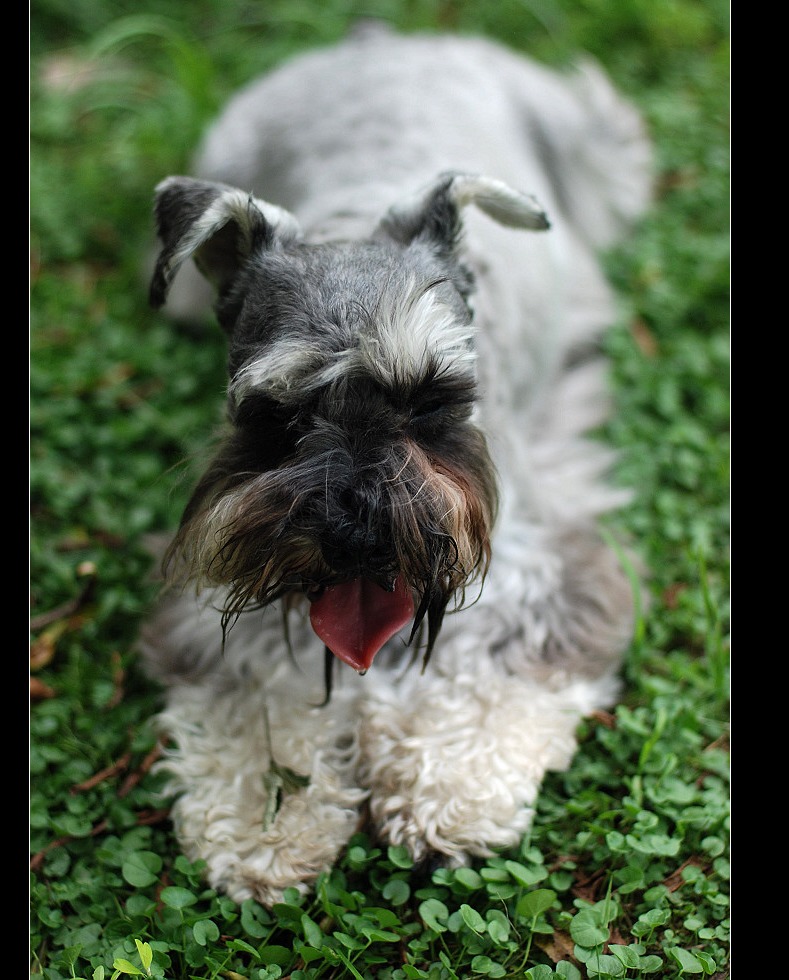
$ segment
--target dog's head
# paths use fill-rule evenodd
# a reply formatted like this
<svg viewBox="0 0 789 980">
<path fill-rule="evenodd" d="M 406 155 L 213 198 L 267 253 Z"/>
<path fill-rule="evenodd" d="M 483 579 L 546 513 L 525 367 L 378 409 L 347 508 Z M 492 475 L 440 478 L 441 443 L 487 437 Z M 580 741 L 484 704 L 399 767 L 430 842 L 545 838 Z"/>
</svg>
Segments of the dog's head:
<svg viewBox="0 0 789 980">
<path fill-rule="evenodd" d="M 309 245 L 292 214 L 232 187 L 183 177 L 170 177 L 157 187 L 155 211 L 162 247 L 151 283 L 151 303 L 161 307 L 177 269 L 190 257 L 217 291 L 216 315 L 228 338 L 229 379 L 226 435 L 190 500 L 165 562 L 170 579 L 227 587 L 226 624 L 247 606 L 307 597 L 313 628 L 333 654 L 363 672 L 384 643 L 410 621 L 412 641 L 426 623 L 425 657 L 430 655 L 448 605 L 462 606 L 467 585 L 483 577 L 490 558 L 490 537 L 498 503 L 495 475 L 483 434 L 475 423 L 475 354 L 470 296 L 474 285 L 458 254 L 462 206 L 472 202 L 503 224 L 540 229 L 548 224 L 537 202 L 499 182 L 469 175 L 445 174 L 420 195 L 389 210 L 368 240 Z"/>
</svg>

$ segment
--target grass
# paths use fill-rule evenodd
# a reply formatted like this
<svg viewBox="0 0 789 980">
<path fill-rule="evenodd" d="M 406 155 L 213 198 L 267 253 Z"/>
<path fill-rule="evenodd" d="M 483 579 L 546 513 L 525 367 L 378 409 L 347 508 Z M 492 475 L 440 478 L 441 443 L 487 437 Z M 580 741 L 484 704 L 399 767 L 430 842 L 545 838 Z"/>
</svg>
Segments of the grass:
<svg viewBox="0 0 789 980">
<path fill-rule="evenodd" d="M 478 0 L 192 0 L 35 0 L 31 9 L 31 603 L 30 822 L 31 976 L 49 979 L 148 976 L 172 980 L 352 978 L 395 980 L 484 977 L 575 978 L 728 976 L 729 933 L 728 582 L 728 6 L 720 0 L 512 0 L 498 4 Z M 601 435 L 622 453 L 616 479 L 636 488 L 636 499 L 611 525 L 632 535 L 650 569 L 649 600 L 625 665 L 626 693 L 618 708 L 584 722 L 573 766 L 545 781 L 532 831 L 518 849 L 465 869 L 417 876 L 402 848 L 382 848 L 360 833 L 310 898 L 293 895 L 270 911 L 250 901 L 238 906 L 203 886 L 199 867 L 181 857 L 151 763 L 156 745 L 149 723 L 161 696 L 139 670 L 132 644 L 153 593 L 144 536 L 173 527 L 187 496 L 189 459 L 219 415 L 225 353 L 219 329 L 190 337 L 148 309 L 141 268 L 151 232 L 151 189 L 165 174 L 184 171 L 200 133 L 227 95 L 248 78 L 300 49 L 336 39 L 359 14 L 382 15 L 405 29 L 442 27 L 487 33 L 557 65 L 582 49 L 593 53 L 643 110 L 656 141 L 660 190 L 656 208 L 627 247 L 605 257 L 623 309 L 607 340 L 617 412 Z"/>
</svg>

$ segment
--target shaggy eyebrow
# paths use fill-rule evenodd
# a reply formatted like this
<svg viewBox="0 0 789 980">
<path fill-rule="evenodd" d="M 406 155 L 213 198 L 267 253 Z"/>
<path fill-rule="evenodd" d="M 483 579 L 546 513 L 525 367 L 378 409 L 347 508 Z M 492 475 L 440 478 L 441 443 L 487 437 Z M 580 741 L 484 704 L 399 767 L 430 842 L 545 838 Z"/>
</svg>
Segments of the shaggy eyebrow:
<svg viewBox="0 0 789 980">
<path fill-rule="evenodd" d="M 469 370 L 458 371 L 455 366 L 441 365 L 435 362 L 427 364 L 422 372 L 415 377 L 401 376 L 382 386 L 393 403 L 401 407 L 418 406 L 428 401 L 444 401 L 455 405 L 471 403 L 477 398 L 477 385 L 475 375 Z"/>
</svg>

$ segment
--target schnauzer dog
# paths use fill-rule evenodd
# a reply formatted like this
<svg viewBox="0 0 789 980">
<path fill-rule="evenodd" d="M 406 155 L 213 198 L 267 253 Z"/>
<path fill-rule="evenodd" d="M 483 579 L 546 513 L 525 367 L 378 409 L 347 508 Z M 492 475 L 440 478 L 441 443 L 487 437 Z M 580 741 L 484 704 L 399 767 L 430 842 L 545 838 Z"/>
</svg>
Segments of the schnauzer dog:
<svg viewBox="0 0 789 980">
<path fill-rule="evenodd" d="M 205 859 L 209 884 L 239 901 L 277 902 L 289 885 L 306 893 L 362 826 L 383 844 L 405 845 L 414 858 L 455 866 L 517 844 L 528 827 L 544 773 L 570 765 L 579 719 L 617 699 L 617 674 L 633 628 L 634 598 L 629 564 L 599 522 L 628 498 L 607 476 L 612 454 L 589 433 L 606 418 L 606 369 L 598 339 L 617 311 L 596 254 L 620 241 L 650 202 L 650 148 L 641 120 L 595 65 L 585 62 L 569 75 L 555 73 L 481 38 L 397 35 L 385 28 L 365 28 L 335 47 L 303 54 L 238 93 L 208 133 L 191 176 L 168 176 L 156 189 L 155 212 L 160 245 L 151 283 L 151 303 L 179 319 L 200 316 L 210 295 L 228 346 L 227 409 L 223 428 L 164 556 L 165 594 L 142 636 L 143 661 L 167 693 L 161 724 L 176 833 L 188 857 Z"/>
</svg>

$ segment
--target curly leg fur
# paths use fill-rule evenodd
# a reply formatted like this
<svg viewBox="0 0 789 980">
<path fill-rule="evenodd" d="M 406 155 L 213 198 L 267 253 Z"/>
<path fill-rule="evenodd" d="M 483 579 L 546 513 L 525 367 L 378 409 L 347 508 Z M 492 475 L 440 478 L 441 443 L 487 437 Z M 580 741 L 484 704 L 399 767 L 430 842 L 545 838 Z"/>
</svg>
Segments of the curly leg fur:
<svg viewBox="0 0 789 980">
<path fill-rule="evenodd" d="M 420 678 L 418 683 L 401 685 L 395 689 L 378 684 L 363 702 L 360 740 L 362 748 L 362 781 L 371 787 L 371 812 L 374 824 L 385 841 L 406 846 L 417 861 L 438 853 L 449 866 L 465 865 L 471 858 L 490 856 L 496 848 L 515 846 L 531 823 L 535 799 L 546 771 L 566 769 L 576 748 L 574 732 L 582 715 L 613 696 L 612 683 L 579 681 L 557 694 L 537 684 L 489 672 L 475 676 Z"/>
<path fill-rule="evenodd" d="M 356 777 L 359 749 L 352 704 L 357 696 L 349 684 L 341 685 L 328 706 L 318 707 L 322 697 L 319 673 L 311 672 L 312 684 L 286 656 L 276 615 L 249 617 L 232 630 L 224 652 L 206 660 L 207 636 L 218 637 L 218 615 L 204 606 L 198 614 L 193 599 L 170 600 L 162 609 L 158 622 L 167 621 L 169 633 L 159 633 L 156 619 L 147 630 L 143 649 L 152 673 L 170 672 L 176 663 L 182 671 L 191 661 L 194 678 L 170 687 L 166 709 L 158 716 L 158 726 L 168 742 L 160 768 L 170 774 L 166 792 L 176 798 L 171 813 L 179 840 L 189 858 L 206 860 L 208 883 L 240 902 L 249 897 L 268 905 L 281 900 L 283 889 L 292 885 L 305 893 L 320 872 L 329 869 L 357 826 L 360 807 L 368 794 Z M 283 785 L 277 774 L 284 772 L 297 777 L 291 785 Z M 161 636 L 178 637 L 178 644 L 167 648 Z M 190 650 L 202 654 L 190 660 Z"/>
</svg>

